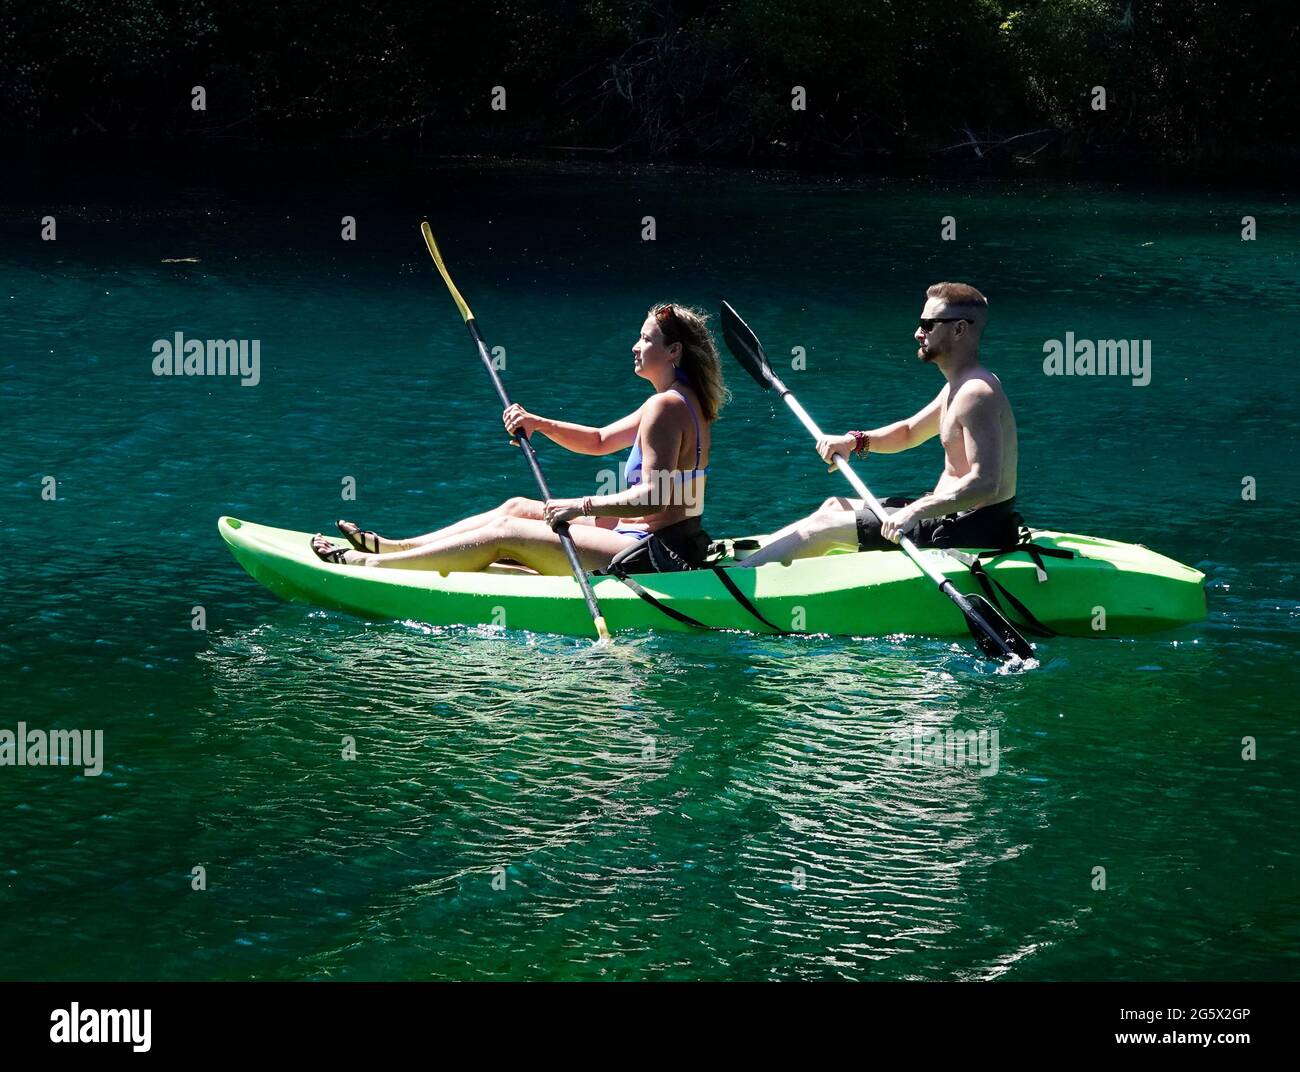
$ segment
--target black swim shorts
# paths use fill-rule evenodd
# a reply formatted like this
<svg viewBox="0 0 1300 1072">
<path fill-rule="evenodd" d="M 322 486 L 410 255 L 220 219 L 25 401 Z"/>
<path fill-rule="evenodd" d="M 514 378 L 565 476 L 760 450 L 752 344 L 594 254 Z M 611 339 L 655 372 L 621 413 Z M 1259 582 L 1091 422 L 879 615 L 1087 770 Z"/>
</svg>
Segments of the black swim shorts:
<svg viewBox="0 0 1300 1072">
<path fill-rule="evenodd" d="M 1002 502 L 957 514 L 918 521 L 907 534 L 917 546 L 999 549 L 1014 546 L 1018 541 L 1022 520 L 1015 508 L 1015 497 Z M 884 538 L 880 532 L 880 522 L 865 503 L 856 513 L 859 550 L 898 549 L 898 545 Z M 883 507 L 892 512 L 913 502 L 913 498 L 891 497 L 882 501 Z"/>
</svg>

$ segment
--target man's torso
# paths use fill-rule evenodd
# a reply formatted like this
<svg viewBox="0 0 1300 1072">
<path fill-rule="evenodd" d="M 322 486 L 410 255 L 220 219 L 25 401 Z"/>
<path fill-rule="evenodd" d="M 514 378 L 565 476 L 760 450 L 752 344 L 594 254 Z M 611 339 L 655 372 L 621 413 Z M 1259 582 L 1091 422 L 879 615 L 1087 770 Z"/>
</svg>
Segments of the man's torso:
<svg viewBox="0 0 1300 1072">
<path fill-rule="evenodd" d="M 982 367 L 973 370 L 957 384 L 946 386 L 940 413 L 940 439 L 945 455 L 944 471 L 935 488 L 936 493 L 943 493 L 970 472 L 968 441 L 969 434 L 950 404 L 967 384 L 977 380 L 989 386 L 990 393 L 978 401 L 976 405 L 993 406 L 1001 436 L 1001 458 L 998 477 L 998 489 L 989 504 L 1005 501 L 1016 495 L 1018 459 L 1018 441 L 1015 420 L 1010 404 L 997 377 Z"/>
</svg>

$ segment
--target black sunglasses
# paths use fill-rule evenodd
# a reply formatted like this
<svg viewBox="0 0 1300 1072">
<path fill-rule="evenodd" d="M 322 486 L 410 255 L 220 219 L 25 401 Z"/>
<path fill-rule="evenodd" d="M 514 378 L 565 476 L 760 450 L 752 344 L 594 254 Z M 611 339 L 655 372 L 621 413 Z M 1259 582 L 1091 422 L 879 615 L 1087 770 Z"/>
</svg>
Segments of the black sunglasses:
<svg viewBox="0 0 1300 1072">
<path fill-rule="evenodd" d="M 927 334 L 931 332 L 936 324 L 942 323 L 959 322 L 965 321 L 973 323 L 972 318 L 962 317 L 948 317 L 944 318 L 921 318 L 919 321 L 919 326 L 923 332 Z"/>
</svg>

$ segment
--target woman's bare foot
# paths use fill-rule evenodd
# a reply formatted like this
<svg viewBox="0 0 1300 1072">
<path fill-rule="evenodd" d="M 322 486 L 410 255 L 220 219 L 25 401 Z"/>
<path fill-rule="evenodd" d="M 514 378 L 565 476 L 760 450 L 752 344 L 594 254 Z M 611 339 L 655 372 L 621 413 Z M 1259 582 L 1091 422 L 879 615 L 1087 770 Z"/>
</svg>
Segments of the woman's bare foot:
<svg viewBox="0 0 1300 1072">
<path fill-rule="evenodd" d="M 331 564 L 350 565 L 365 565 L 366 555 L 357 551 L 335 546 L 320 533 L 314 535 L 311 541 L 311 547 L 314 553 L 323 561 Z"/>
</svg>

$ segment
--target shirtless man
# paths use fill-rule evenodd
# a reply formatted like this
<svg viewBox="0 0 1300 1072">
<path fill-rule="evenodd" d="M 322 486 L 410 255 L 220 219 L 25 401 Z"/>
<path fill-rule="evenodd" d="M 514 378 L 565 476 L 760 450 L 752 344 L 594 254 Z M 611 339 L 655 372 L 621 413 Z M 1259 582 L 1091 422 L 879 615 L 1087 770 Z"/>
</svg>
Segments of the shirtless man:
<svg viewBox="0 0 1300 1072">
<path fill-rule="evenodd" d="M 944 470 L 933 491 L 914 500 L 895 498 L 882 502 L 891 515 L 882 524 L 860 499 L 828 498 L 817 511 L 772 535 L 760 550 L 738 564 L 747 567 L 822 555 L 833 549 L 893 549 L 905 533 L 919 546 L 1001 548 L 1016 544 L 1021 520 L 1016 512 L 1017 434 L 1013 413 L 998 378 L 980 364 L 979 343 L 988 316 L 987 299 L 971 285 L 945 282 L 929 287 L 916 336 L 919 360 L 939 367 L 947 382 L 933 400 L 911 418 L 872 430 L 825 437 L 816 444 L 819 455 L 834 468 L 835 456 L 898 453 L 940 436 L 945 458 Z"/>
</svg>

